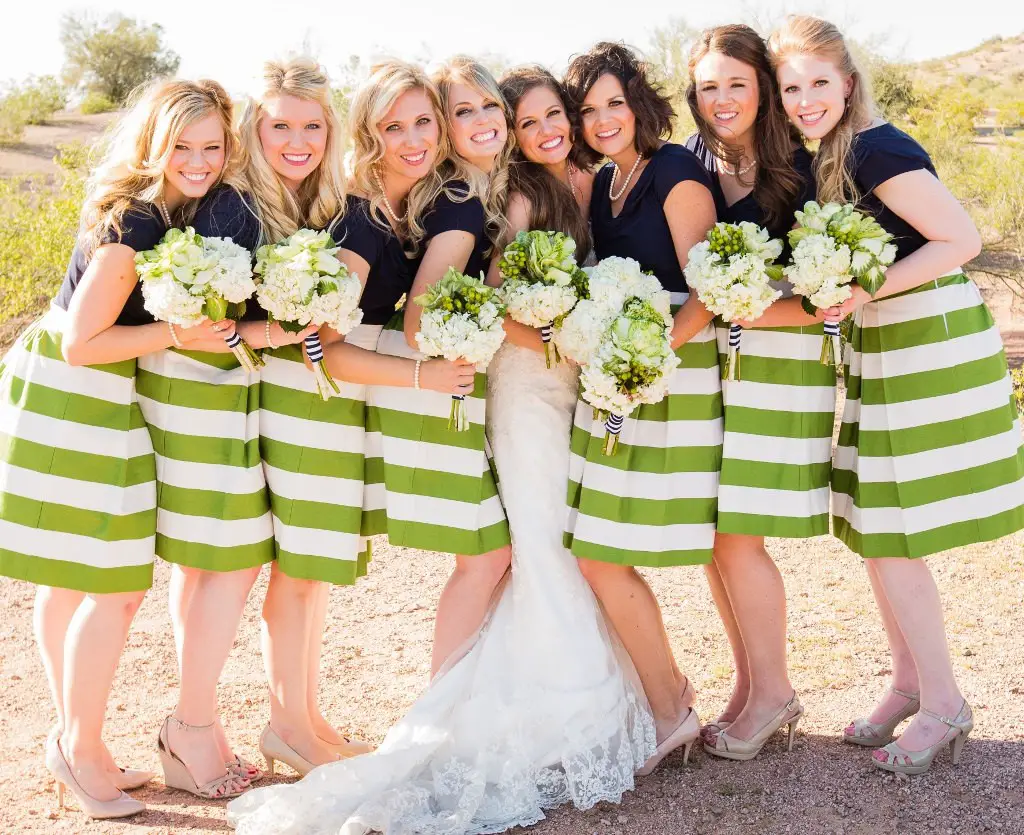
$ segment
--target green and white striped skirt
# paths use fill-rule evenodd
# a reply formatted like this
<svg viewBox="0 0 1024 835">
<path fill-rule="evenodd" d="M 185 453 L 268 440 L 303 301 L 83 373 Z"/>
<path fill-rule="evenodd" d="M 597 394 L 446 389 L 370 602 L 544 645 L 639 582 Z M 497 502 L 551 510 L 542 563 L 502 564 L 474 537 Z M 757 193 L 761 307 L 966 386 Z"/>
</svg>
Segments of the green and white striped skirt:
<svg viewBox="0 0 1024 835">
<path fill-rule="evenodd" d="M 92 366 L 72 366 L 65 363 L 60 345 L 68 313 L 55 307 L 23 333 L 0 363 L 0 575 L 44 585 L 93 593 L 109 593 L 146 590 L 152 585 L 156 522 L 156 487 L 153 449 L 136 397 L 135 360 Z"/>
<path fill-rule="evenodd" d="M 709 563 L 713 553 L 723 438 L 723 413 L 721 379 L 714 325 L 709 324 L 676 352 L 683 362 L 674 372 L 668 394 L 660 403 L 640 406 L 625 420 L 614 456 L 604 456 L 605 422 L 595 419 L 594 408 L 580 398 L 576 408 L 571 439 L 568 497 L 569 517 L 564 543 L 577 557 L 625 565 L 660 567 Z M 686 294 L 673 294 L 673 309 L 685 302 Z"/>
<path fill-rule="evenodd" d="M 485 432 L 486 374 L 476 374 L 474 391 L 465 400 L 470 429 L 460 432 L 448 427 L 452 399 L 448 394 L 402 387 L 368 386 L 368 396 L 372 457 L 367 466 L 377 483 L 383 482 L 384 494 L 377 494 L 376 503 L 383 499 L 382 524 L 392 545 L 463 555 L 480 555 L 510 544 L 508 524 L 498 493 Z M 377 350 L 383 354 L 423 359 L 424 355 L 407 345 L 399 316 L 382 332 Z"/>
<path fill-rule="evenodd" d="M 350 585 L 366 574 L 369 560 L 368 545 L 362 531 L 366 442 L 366 386 L 338 381 L 341 393 L 324 402 L 317 392 L 314 375 L 304 364 L 301 343 L 264 352 L 260 392 L 260 449 L 271 500 L 276 555 L 279 569 L 291 577 Z M 379 326 L 359 325 L 345 338 L 349 342 L 372 350 L 380 330 Z"/>
<path fill-rule="evenodd" d="M 919 557 L 977 542 L 990 541 L 1024 528 L 1024 449 L 1000 334 L 974 283 L 958 272 L 901 294 L 866 304 L 856 312 L 846 358 L 847 399 L 832 475 L 834 533 L 861 557 Z"/>
<path fill-rule="evenodd" d="M 192 352 L 167 349 L 140 357 L 136 379 L 139 403 L 151 435 L 156 458 L 158 516 L 156 554 L 163 559 L 186 567 L 223 572 L 258 566 L 274 559 L 273 530 L 269 498 L 259 452 L 259 373 L 245 371 L 231 353 Z"/>
<path fill-rule="evenodd" d="M 724 422 L 723 456 L 718 501 L 717 531 L 724 533 L 774 537 L 810 537 L 829 533 L 829 491 L 836 390 L 835 369 L 820 362 L 824 325 L 817 326 L 742 330 L 740 380 L 723 380 Z M 717 322 L 718 352 L 723 365 L 728 348 L 729 325 Z"/>
</svg>

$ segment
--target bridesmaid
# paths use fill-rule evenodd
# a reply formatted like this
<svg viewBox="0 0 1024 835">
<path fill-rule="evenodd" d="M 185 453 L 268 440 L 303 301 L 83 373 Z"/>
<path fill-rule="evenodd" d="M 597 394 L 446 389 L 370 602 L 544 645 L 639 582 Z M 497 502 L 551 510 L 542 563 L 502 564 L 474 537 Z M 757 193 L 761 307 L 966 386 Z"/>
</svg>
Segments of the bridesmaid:
<svg viewBox="0 0 1024 835">
<path fill-rule="evenodd" d="M 973 726 L 972 712 L 957 686 L 951 663 L 938 590 L 924 556 L 955 547 L 992 540 L 1024 528 L 1024 452 L 999 332 L 977 289 L 960 266 L 980 252 L 981 239 L 968 214 L 937 177 L 929 156 L 914 139 L 875 116 L 869 90 L 840 32 L 831 23 L 809 16 L 792 16 L 768 41 L 789 120 L 809 139 L 821 142 L 814 167 L 821 201 L 854 202 L 896 237 L 897 258 L 875 298 L 855 286 L 852 298 L 830 312 L 854 316 L 846 375 L 847 397 L 832 476 L 834 533 L 864 559 L 893 657 L 893 685 L 871 715 L 846 728 L 845 740 L 878 747 L 872 757 L 877 768 L 908 774 L 924 773 L 940 749 L 950 743 L 954 765 Z M 901 719 L 915 717 L 896 742 L 888 743 Z"/>
<path fill-rule="evenodd" d="M 640 773 L 649 773 L 668 752 L 683 744 L 687 753 L 699 731 L 692 686 L 676 667 L 655 596 L 634 567 L 702 564 L 712 561 L 719 471 L 722 451 L 722 400 L 716 343 L 710 315 L 696 297 L 689 297 L 683 271 L 690 248 L 704 237 L 716 218 L 710 175 L 692 152 L 662 139 L 670 133 L 672 105 L 648 76 L 648 69 L 633 52 L 619 44 L 601 43 L 571 61 L 565 83 L 570 101 L 578 113 L 579 133 L 595 159 L 606 156 L 612 161 L 597 173 L 589 211 L 597 257 L 633 257 L 671 292 L 675 314 L 672 343 L 683 363 L 674 373 L 669 396 L 659 404 L 639 407 L 625 422 L 618 451 L 612 458 L 603 456 L 604 427 L 584 400 L 578 403 L 573 431 L 569 494 L 570 513 L 566 541 L 634 661 L 655 716 L 659 749 Z"/>
<path fill-rule="evenodd" d="M 751 759 L 778 728 L 789 723 L 791 733 L 803 712 L 786 672 L 786 603 L 782 577 L 765 548 L 765 537 L 807 537 L 828 534 L 829 470 L 835 407 L 835 372 L 819 360 L 824 327 L 803 311 L 798 300 L 779 301 L 743 335 L 743 380 L 724 382 L 725 429 L 714 561 L 705 567 L 714 598 L 731 643 L 737 672 L 734 692 L 720 718 L 704 728 L 705 751 L 729 759 Z M 704 30 L 690 52 L 687 100 L 699 132 L 686 143 L 709 168 L 719 221 L 732 223 L 753 222 L 785 242 L 796 211 L 815 196 L 812 159 L 784 114 L 764 40 L 748 26 L 730 25 Z M 727 352 L 729 327 L 718 322 L 719 355 Z M 785 296 L 793 296 L 789 283 L 778 283 Z M 788 262 L 788 244 L 779 260 Z"/>
<path fill-rule="evenodd" d="M 265 320 L 241 324 L 240 331 L 251 346 L 266 348 L 259 395 L 259 446 L 271 500 L 275 555 L 263 611 L 263 651 L 271 693 L 271 718 L 259 741 L 270 770 L 281 760 L 302 775 L 320 764 L 367 750 L 365 744 L 342 737 L 323 717 L 318 706 L 319 665 L 329 583 L 349 585 L 365 573 L 367 552 L 360 531 L 362 495 L 362 431 L 341 434 L 338 426 L 350 423 L 351 403 L 344 397 L 321 401 L 299 343 L 303 334 L 288 336 L 280 327 Z M 262 89 L 247 101 L 240 122 L 245 200 L 259 220 L 261 243 L 276 243 L 301 228 L 334 230 L 345 208 L 345 191 L 341 160 L 340 125 L 332 103 L 328 75 L 310 58 L 296 58 L 283 63 L 267 62 L 263 67 Z"/>
<path fill-rule="evenodd" d="M 135 253 L 152 248 L 172 225 L 184 225 L 195 210 L 196 201 L 220 180 L 231 145 L 231 104 L 226 92 L 215 82 L 162 81 L 148 88 L 118 123 L 106 154 L 90 180 L 79 234 L 63 284 L 48 314 L 26 330 L 0 365 L 0 528 L 5 546 L 0 552 L 0 574 L 37 583 L 35 630 L 57 713 L 57 725 L 47 741 L 46 762 L 56 781 L 61 805 L 66 787 L 76 796 L 83 811 L 92 818 L 126 817 L 146 808 L 121 791 L 147 783 L 152 774 L 117 768 L 101 737 L 107 698 L 131 622 L 151 582 L 157 519 L 154 451 L 136 399 L 136 359 L 179 343 L 202 351 L 222 342 L 223 323 L 206 322 L 189 329 L 154 321 L 145 309 L 134 266 Z"/>
<path fill-rule="evenodd" d="M 379 427 L 386 494 L 386 529 L 392 545 L 457 553 L 456 566 L 438 602 L 432 663 L 432 675 L 479 629 L 497 586 L 512 562 L 507 521 L 497 491 L 484 432 L 486 376 L 478 373 L 473 391 L 465 398 L 471 428 L 465 433 L 448 429 L 450 397 L 436 392 L 413 393 L 390 386 L 374 387 L 370 394 L 372 426 Z M 432 81 L 440 96 L 439 152 L 443 162 L 440 170 L 400 215 L 400 206 L 381 201 L 392 223 L 408 223 L 410 245 L 419 248 L 419 261 L 408 299 L 419 297 L 451 267 L 473 276 L 485 273 L 493 243 L 503 235 L 511 143 L 505 106 L 495 81 L 485 68 L 467 58 L 455 58 L 442 67 Z M 387 329 L 381 335 L 378 349 L 381 353 L 418 359 L 423 356 L 415 347 L 422 307 L 409 301 L 402 322 L 403 332 Z M 404 155 L 405 163 L 425 164 L 426 151 Z M 419 195 L 425 194 L 423 220 L 408 213 L 420 208 Z"/>
</svg>

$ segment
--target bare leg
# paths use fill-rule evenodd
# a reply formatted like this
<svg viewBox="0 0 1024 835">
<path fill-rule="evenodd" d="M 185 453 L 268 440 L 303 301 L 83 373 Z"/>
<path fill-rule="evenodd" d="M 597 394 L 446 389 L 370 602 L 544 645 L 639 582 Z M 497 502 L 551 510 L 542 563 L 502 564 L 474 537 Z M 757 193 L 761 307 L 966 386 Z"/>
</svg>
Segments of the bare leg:
<svg viewBox="0 0 1024 835">
<path fill-rule="evenodd" d="M 489 608 L 495 590 L 511 564 L 511 547 L 507 546 L 491 552 L 475 556 L 456 556 L 456 566 L 445 587 L 438 602 L 435 625 L 431 672 L 433 678 L 452 654 L 465 644 L 480 627 Z"/>
<path fill-rule="evenodd" d="M 316 592 L 316 601 L 313 607 L 310 634 L 308 678 L 308 710 L 314 732 L 322 740 L 331 744 L 342 744 L 345 740 L 322 714 L 318 703 L 320 688 L 320 666 L 322 653 L 323 637 L 327 616 L 330 592 L 330 584 L 322 583 Z"/>
<path fill-rule="evenodd" d="M 788 677 L 786 658 L 786 604 L 783 580 L 775 564 L 764 548 L 764 541 L 762 537 L 720 534 L 716 538 L 714 558 L 729 598 L 746 652 L 750 687 L 749 696 L 743 709 L 728 730 L 729 736 L 738 739 L 749 739 L 778 713 L 794 694 Z"/>
<path fill-rule="evenodd" d="M 126 592 L 122 593 L 87 595 L 70 622 L 65 650 L 63 685 L 63 698 L 66 722 L 61 739 L 61 747 L 77 780 L 88 794 L 100 800 L 113 800 L 121 793 L 115 786 L 107 769 L 105 750 L 102 740 L 102 729 L 107 701 L 131 622 L 146 592 Z"/>
<path fill-rule="evenodd" d="M 332 761 L 336 758 L 316 736 L 309 714 L 309 655 L 313 614 L 320 582 L 292 578 L 281 572 L 275 562 L 272 569 L 263 611 L 263 653 L 270 690 L 271 713 L 270 724 L 273 730 L 302 757 L 317 765 Z"/>
<path fill-rule="evenodd" d="M 658 740 L 662 740 L 674 731 L 685 717 L 690 706 L 683 698 L 684 678 L 678 669 L 670 647 L 656 598 L 644 579 L 632 567 L 579 559 L 580 569 L 600 602 L 635 666 L 654 714 Z"/>
<path fill-rule="evenodd" d="M 85 598 L 85 592 L 38 585 L 35 599 L 33 623 L 35 635 L 56 712 L 56 727 L 62 731 L 66 723 L 63 699 L 63 672 L 65 648 L 68 630 L 76 611 Z"/>
<path fill-rule="evenodd" d="M 715 562 L 704 565 L 705 572 L 714 602 L 722 621 L 732 652 L 735 671 L 735 680 L 732 693 L 725 707 L 719 715 L 718 721 L 734 721 L 745 705 L 748 697 L 750 684 L 746 652 L 733 609 L 720 572 Z"/>
<path fill-rule="evenodd" d="M 888 613 L 883 609 L 883 623 L 889 618 L 894 621 L 916 671 L 920 689 L 922 707 L 939 715 L 953 717 L 961 710 L 963 699 L 954 676 L 946 638 L 941 600 L 931 573 L 924 559 L 876 558 L 867 561 L 873 585 L 883 595 L 888 605 Z M 918 751 L 938 742 L 948 730 L 945 725 L 919 713 L 900 737 L 899 742 L 908 751 Z M 912 691 L 911 683 L 905 680 L 909 675 L 905 658 L 896 659 L 903 651 L 901 644 L 890 635 L 890 644 L 893 648 L 893 677 L 897 685 Z M 887 635 L 891 630 L 886 622 Z"/>
<path fill-rule="evenodd" d="M 208 733 L 197 733 L 172 722 L 168 728 L 168 740 L 171 748 L 184 763 L 199 786 L 225 774 L 225 763 L 232 757 L 229 749 L 226 753 L 218 743 L 224 734 L 217 721 L 217 684 L 237 633 L 240 619 L 250 590 L 261 568 L 256 567 L 229 572 L 200 571 L 195 581 L 185 620 L 182 653 L 182 670 L 180 694 L 174 717 L 187 725 L 203 727 L 211 726 Z M 225 791 L 242 788 L 243 783 L 226 787 Z"/>
<path fill-rule="evenodd" d="M 201 572 L 196 569 L 192 569 L 175 564 L 172 565 L 168 588 L 168 602 L 180 674 L 186 620 L 188 609 Z"/>
</svg>

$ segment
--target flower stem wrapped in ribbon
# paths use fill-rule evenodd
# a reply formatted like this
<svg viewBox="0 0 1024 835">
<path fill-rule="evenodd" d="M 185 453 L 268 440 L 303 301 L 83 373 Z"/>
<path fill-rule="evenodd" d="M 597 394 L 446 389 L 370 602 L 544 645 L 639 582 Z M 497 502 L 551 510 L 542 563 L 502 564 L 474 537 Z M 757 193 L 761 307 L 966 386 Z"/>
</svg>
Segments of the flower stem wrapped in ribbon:
<svg viewBox="0 0 1024 835">
<path fill-rule="evenodd" d="M 191 226 L 184 230 L 170 229 L 153 249 L 136 253 L 135 259 L 136 271 L 141 281 L 145 309 L 159 320 L 186 327 L 196 326 L 206 318 L 216 322 L 224 319 L 239 320 L 244 314 L 247 300 L 256 292 L 249 251 L 226 238 L 206 237 L 198 235 Z M 233 331 L 224 340 L 243 368 L 251 372 L 262 366 L 264 361 Z"/>
<path fill-rule="evenodd" d="M 774 264 L 783 249 L 782 241 L 771 239 L 767 230 L 748 222 L 730 224 L 719 222 L 709 231 L 706 239 L 691 248 L 684 272 L 689 286 L 693 288 L 706 308 L 730 324 L 727 361 L 723 373 L 723 379 L 740 380 L 740 350 L 742 329 L 736 321 L 758 319 L 782 293 L 770 285 L 770 280 L 783 278 L 782 268 Z"/>
<path fill-rule="evenodd" d="M 362 321 L 362 310 L 357 306 L 363 289 L 357 275 L 351 272 L 335 257 L 340 247 L 334 246 L 330 233 L 302 229 L 277 244 L 263 246 L 256 252 L 257 299 L 272 321 L 278 322 L 285 331 L 297 333 L 311 324 L 318 327 L 327 325 L 342 335 L 347 334 Z M 323 350 L 318 334 L 314 333 L 304 339 L 307 356 L 312 361 L 318 392 L 324 401 L 341 391 L 323 363 Z"/>
<path fill-rule="evenodd" d="M 505 310 L 496 290 L 486 285 L 482 278 L 469 277 L 451 266 L 444 276 L 414 301 L 424 308 L 416 341 L 421 351 L 427 356 L 442 357 L 450 361 L 462 359 L 476 365 L 478 371 L 484 372 L 504 339 L 503 316 Z M 463 395 L 453 395 L 448 428 L 463 431 L 470 429 Z"/>
<path fill-rule="evenodd" d="M 594 408 L 598 418 L 604 417 L 606 433 L 603 454 L 614 455 L 625 417 L 639 405 L 660 402 L 667 394 L 671 373 L 681 362 L 671 348 L 670 335 L 673 322 L 670 305 L 670 294 L 662 288 L 657 278 L 643 272 L 636 260 L 609 256 L 589 272 L 588 299 L 581 300 L 565 318 L 556 336 L 564 353 L 581 366 L 581 397 Z"/>
<path fill-rule="evenodd" d="M 785 276 L 792 283 L 795 294 L 801 295 L 804 309 L 813 316 L 818 309 L 840 305 L 852 296 L 850 285 L 854 281 L 873 297 L 884 283 L 886 268 L 894 262 L 897 251 L 891 236 L 873 218 L 858 211 L 850 204 L 827 203 L 823 206 L 810 200 L 802 210 L 795 213 L 798 225 L 788 233 L 790 243 L 793 248 L 792 263 L 784 269 Z M 842 358 L 838 323 L 826 321 L 821 360 L 823 364 L 834 365 Z"/>
<path fill-rule="evenodd" d="M 573 308 L 581 298 L 586 298 L 587 275 L 578 267 L 574 255 L 577 244 L 571 237 L 559 232 L 534 230 L 521 232 L 507 245 L 498 263 L 503 280 L 499 292 L 510 317 L 521 324 L 540 329 L 545 349 L 546 366 L 551 368 L 553 352 L 556 363 L 560 361 L 558 349 L 552 340 L 555 327 Z"/>
</svg>

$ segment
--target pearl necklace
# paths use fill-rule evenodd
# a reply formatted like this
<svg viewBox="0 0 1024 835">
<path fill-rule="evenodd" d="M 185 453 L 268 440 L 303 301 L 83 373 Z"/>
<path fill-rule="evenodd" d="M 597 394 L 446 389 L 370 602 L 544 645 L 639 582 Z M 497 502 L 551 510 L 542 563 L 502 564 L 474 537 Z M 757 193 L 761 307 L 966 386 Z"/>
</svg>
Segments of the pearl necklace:
<svg viewBox="0 0 1024 835">
<path fill-rule="evenodd" d="M 752 160 L 747 166 L 734 170 L 730 170 L 726 162 L 716 157 L 716 165 L 720 173 L 724 173 L 736 177 L 742 176 L 754 168 L 757 164 L 757 160 Z"/>
<path fill-rule="evenodd" d="M 172 226 L 171 217 L 165 199 L 161 197 L 158 204 L 158 208 L 160 209 L 161 215 L 168 229 Z"/>
<path fill-rule="evenodd" d="M 579 199 L 574 180 L 574 167 L 571 162 L 567 164 L 567 178 L 571 193 L 574 199 L 578 204 Z"/>
<path fill-rule="evenodd" d="M 404 214 L 399 217 L 393 208 L 386 194 L 381 176 L 375 173 L 375 180 L 380 190 L 385 210 L 390 217 L 396 224 L 400 224 L 404 222 L 408 215 L 408 209 Z"/>
<path fill-rule="evenodd" d="M 613 163 L 614 167 L 613 174 L 609 186 L 609 197 L 612 202 L 617 201 L 625 192 L 629 185 L 634 174 L 643 158 L 643 156 L 638 154 L 637 158 L 627 176 L 621 190 L 615 195 L 614 188 L 615 180 L 619 172 L 619 166 Z"/>
</svg>

